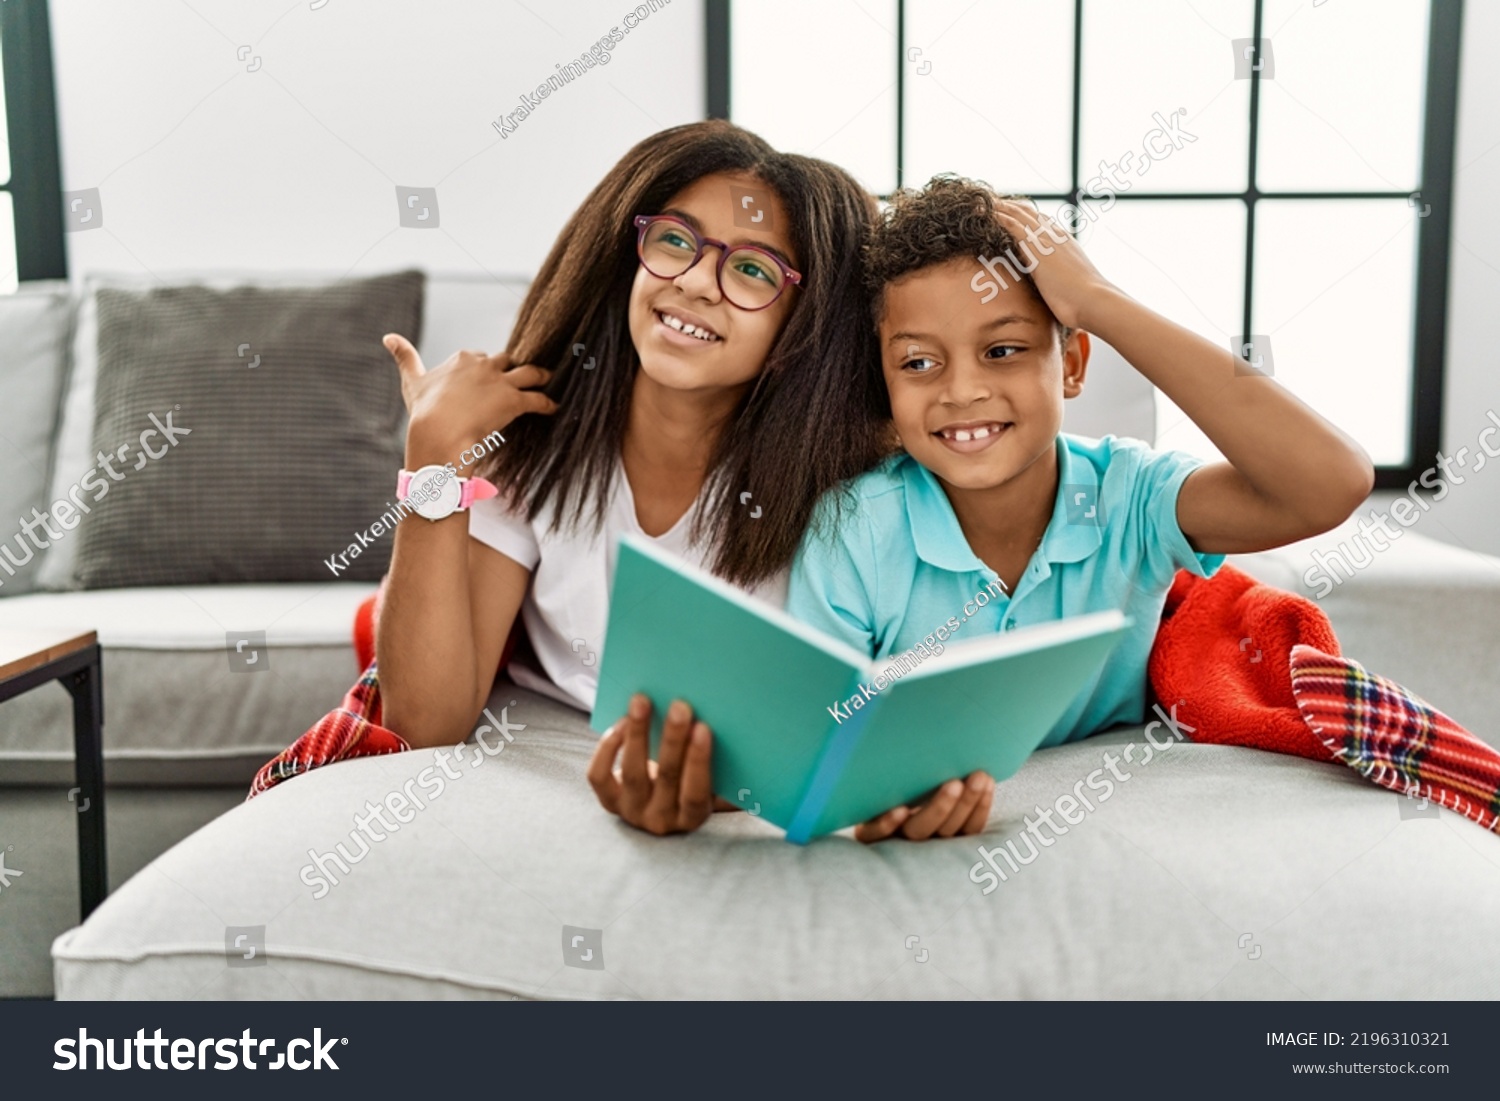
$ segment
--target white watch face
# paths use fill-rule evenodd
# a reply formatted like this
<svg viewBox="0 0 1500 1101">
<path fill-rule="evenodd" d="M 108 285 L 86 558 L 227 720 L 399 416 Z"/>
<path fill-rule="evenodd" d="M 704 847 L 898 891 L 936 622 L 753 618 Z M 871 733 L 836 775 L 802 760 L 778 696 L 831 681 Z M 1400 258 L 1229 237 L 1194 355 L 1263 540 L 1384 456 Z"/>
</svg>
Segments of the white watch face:
<svg viewBox="0 0 1500 1101">
<path fill-rule="evenodd" d="M 443 519 L 458 509 L 462 493 L 458 478 L 443 466 L 429 465 L 414 472 L 407 487 L 407 498 L 414 506 L 415 513 L 431 521 Z"/>
</svg>

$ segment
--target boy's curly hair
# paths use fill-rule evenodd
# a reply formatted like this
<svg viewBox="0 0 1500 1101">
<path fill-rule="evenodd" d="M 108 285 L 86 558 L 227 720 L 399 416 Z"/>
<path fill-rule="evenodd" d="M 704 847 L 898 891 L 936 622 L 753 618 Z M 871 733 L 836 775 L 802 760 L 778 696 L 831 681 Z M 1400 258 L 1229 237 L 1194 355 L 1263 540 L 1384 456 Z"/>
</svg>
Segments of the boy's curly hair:
<svg viewBox="0 0 1500 1101">
<path fill-rule="evenodd" d="M 884 289 L 892 282 L 910 273 L 960 257 L 978 263 L 978 257 L 1022 256 L 1022 244 L 995 216 L 994 201 L 1001 198 L 1031 203 L 1027 196 L 999 194 L 986 183 L 950 174 L 935 175 L 922 189 L 904 188 L 893 195 L 865 245 L 866 278 L 877 323 L 884 309 Z M 1058 323 L 1060 339 L 1065 342 L 1072 331 Z M 1030 276 L 1021 272 L 1021 281 L 1037 293 Z"/>
</svg>

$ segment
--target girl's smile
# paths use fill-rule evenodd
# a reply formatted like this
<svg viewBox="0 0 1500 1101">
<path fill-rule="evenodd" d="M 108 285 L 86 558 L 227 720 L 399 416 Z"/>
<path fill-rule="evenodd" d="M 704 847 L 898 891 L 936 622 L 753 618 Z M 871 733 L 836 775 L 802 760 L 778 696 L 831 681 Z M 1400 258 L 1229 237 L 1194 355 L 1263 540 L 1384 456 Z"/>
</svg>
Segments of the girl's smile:
<svg viewBox="0 0 1500 1101">
<path fill-rule="evenodd" d="M 710 326 L 696 315 L 673 307 L 655 309 L 655 314 L 659 325 L 668 330 L 664 335 L 667 340 L 687 346 L 695 344 L 710 344 L 722 342 L 723 337 Z"/>
</svg>

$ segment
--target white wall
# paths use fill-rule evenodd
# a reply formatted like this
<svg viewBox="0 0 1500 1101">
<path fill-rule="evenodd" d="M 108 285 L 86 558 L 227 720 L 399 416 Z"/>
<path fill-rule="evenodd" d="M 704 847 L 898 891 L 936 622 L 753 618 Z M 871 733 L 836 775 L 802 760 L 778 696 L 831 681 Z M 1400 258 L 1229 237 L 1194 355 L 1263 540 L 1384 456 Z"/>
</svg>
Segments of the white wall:
<svg viewBox="0 0 1500 1101">
<path fill-rule="evenodd" d="M 98 0 L 51 0 L 64 189 L 100 188 L 103 228 L 67 234 L 70 271 L 296 270 L 361 274 L 416 264 L 438 273 L 530 275 L 580 199 L 629 145 L 656 129 L 703 117 L 703 13 L 699 0 L 674 0 L 624 36 L 605 67 L 592 69 L 548 99 L 504 141 L 489 125 L 564 62 L 587 50 L 634 6 L 627 0 L 489 4 L 479 0 L 329 0 L 314 11 L 311 0 Z M 1473 445 L 1488 409 L 1500 413 L 1500 367 L 1495 331 L 1500 312 L 1500 74 L 1486 48 L 1500 39 L 1500 3 L 1472 0 L 1467 4 L 1460 92 L 1444 453 Z M 1452 488 L 1415 529 L 1454 544 L 1500 555 L 1500 467 L 1499 463 Z M 437 187 L 440 225 L 436 231 L 398 228 L 396 185 Z M 262 60 L 256 73 L 235 56 L 241 44 Z"/>
<path fill-rule="evenodd" d="M 415 265 L 440 273 L 531 274 L 582 197 L 630 145 L 653 131 L 703 117 L 703 8 L 699 0 L 677 0 L 649 15 L 617 44 L 607 65 L 591 69 L 549 97 L 503 141 L 491 124 L 555 71 L 622 23 L 632 0 L 579 0 L 498 4 L 476 0 L 130 0 L 51 0 L 64 190 L 99 187 L 103 228 L 67 234 L 70 272 L 256 269 L 363 274 Z M 396 185 L 437 187 L 440 226 L 435 230 L 398 227 Z"/>
</svg>

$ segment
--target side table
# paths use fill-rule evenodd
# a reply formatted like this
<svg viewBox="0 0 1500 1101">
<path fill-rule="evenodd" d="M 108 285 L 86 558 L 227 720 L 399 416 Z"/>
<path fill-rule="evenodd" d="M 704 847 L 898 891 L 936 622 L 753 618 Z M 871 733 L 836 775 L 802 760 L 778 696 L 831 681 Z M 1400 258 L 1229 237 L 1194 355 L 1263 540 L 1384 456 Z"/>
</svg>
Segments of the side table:
<svg viewBox="0 0 1500 1101">
<path fill-rule="evenodd" d="M 75 789 L 69 794 L 78 818 L 79 881 L 82 919 L 86 919 L 107 894 L 102 728 L 103 718 L 101 653 L 96 632 L 0 629 L 0 703 L 51 681 L 60 681 L 72 697 L 74 717 Z"/>
</svg>

